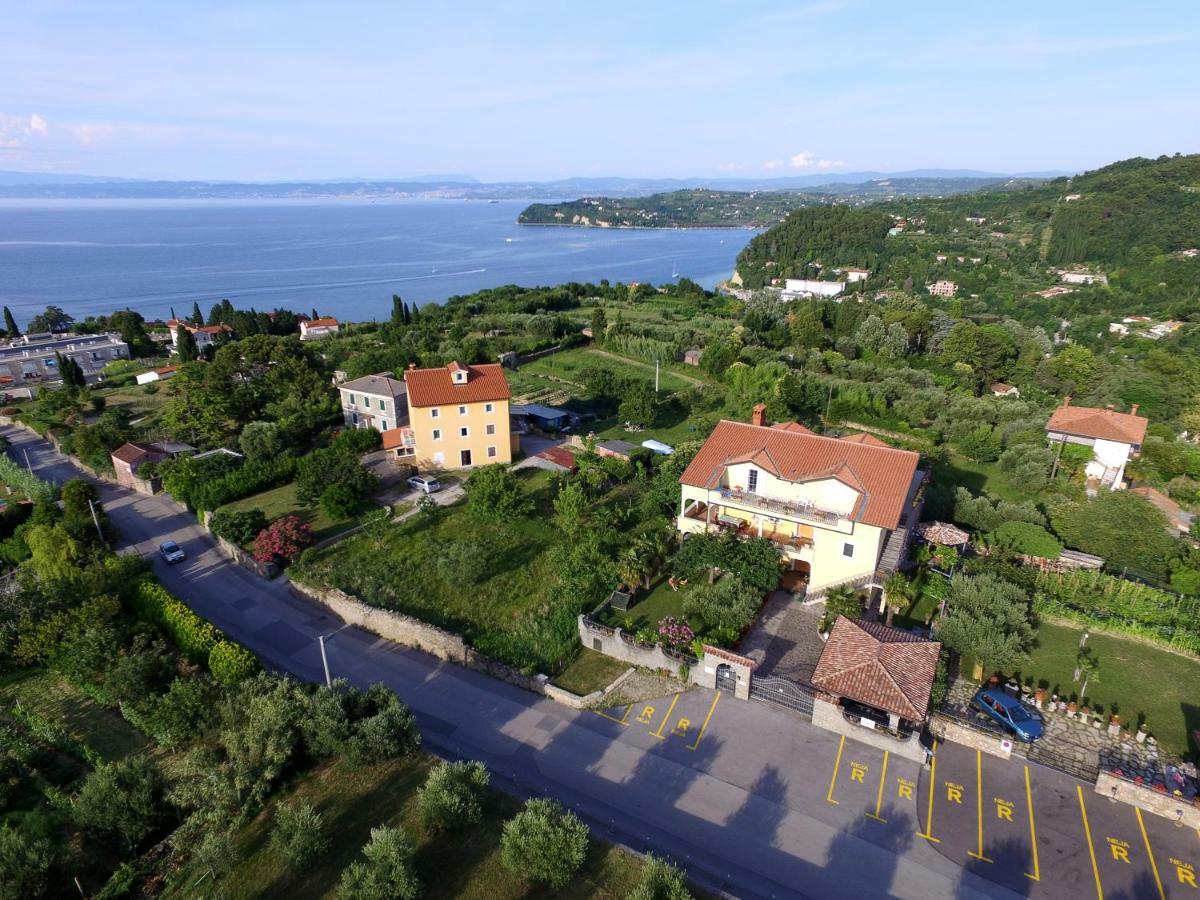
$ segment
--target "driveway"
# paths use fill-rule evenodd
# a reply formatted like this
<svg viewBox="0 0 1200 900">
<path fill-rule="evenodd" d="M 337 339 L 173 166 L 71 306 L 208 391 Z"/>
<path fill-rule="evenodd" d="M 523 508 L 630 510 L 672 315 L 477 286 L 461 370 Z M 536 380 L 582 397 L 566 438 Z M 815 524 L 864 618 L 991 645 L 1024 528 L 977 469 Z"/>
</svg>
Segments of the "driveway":
<svg viewBox="0 0 1200 900">
<path fill-rule="evenodd" d="M 419 721 L 427 747 L 444 756 L 483 760 L 499 786 L 519 796 L 553 796 L 577 811 L 598 837 L 674 857 L 705 887 L 748 898 L 789 897 L 1088 897 L 1093 889 L 1080 823 L 1067 804 L 1080 783 L 1038 767 L 1034 802 L 1057 803 L 1037 824 L 1035 846 L 1043 847 L 1040 882 L 999 864 L 1009 836 L 993 824 L 992 797 L 1017 798 L 1013 764 L 988 759 L 980 765 L 984 780 L 968 782 L 974 757 L 955 747 L 939 758 L 936 773 L 843 739 L 769 706 L 702 689 L 610 711 L 575 711 L 511 686 L 345 625 L 322 608 L 292 594 L 285 578 L 269 583 L 225 560 L 191 517 L 169 501 L 103 485 L 100 493 L 112 521 L 124 536 L 122 547 L 146 554 L 166 587 L 274 667 L 311 682 L 323 679 L 317 636 L 325 634 L 332 673 L 359 685 L 383 681 L 411 706 Z M 1108 837 L 1129 843 L 1129 872 L 1101 861 L 1113 889 L 1150 888 L 1121 896 L 1155 896 L 1148 861 L 1153 859 L 1164 882 L 1175 877 L 1170 859 L 1200 866 L 1200 840 L 1159 820 L 1145 822 L 1154 850 L 1142 856 L 1124 818 L 1109 827 L 1108 818 L 1133 813 L 1128 807 L 1111 807 L 1085 789 L 1088 813 L 1099 809 L 1091 837 L 1098 855 L 1108 851 Z M 39 476 L 59 481 L 78 475 L 49 445 L 21 429 L 5 428 L 17 460 L 26 448 Z M 155 557 L 156 544 L 169 536 L 188 551 L 188 561 L 169 568 Z M 987 863 L 975 860 L 962 849 L 971 839 L 976 796 Z M 945 778 L 961 787 L 961 810 L 939 806 Z M 923 838 L 929 796 L 935 797 L 933 832 L 940 842 Z"/>
</svg>

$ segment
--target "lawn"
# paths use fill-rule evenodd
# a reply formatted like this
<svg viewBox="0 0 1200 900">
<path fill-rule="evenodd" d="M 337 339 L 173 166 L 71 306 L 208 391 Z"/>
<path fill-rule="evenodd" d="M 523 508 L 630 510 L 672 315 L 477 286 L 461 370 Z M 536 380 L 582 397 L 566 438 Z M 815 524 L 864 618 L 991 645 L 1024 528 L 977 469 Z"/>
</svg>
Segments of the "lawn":
<svg viewBox="0 0 1200 900">
<path fill-rule="evenodd" d="M 1093 679 L 1088 687 L 1088 702 L 1093 708 L 1098 704 L 1109 713 L 1115 707 L 1124 722 L 1133 725 L 1144 719 L 1162 747 L 1177 754 L 1197 751 L 1194 742 L 1189 748 L 1189 733 L 1200 728 L 1200 698 L 1196 695 L 1200 681 L 1200 660 L 1167 652 L 1144 643 L 1110 635 L 1093 633 L 1088 640 L 1099 666 L 1099 680 Z M 1072 682 L 1081 628 L 1042 622 L 1038 627 L 1038 643 L 1022 676 L 1031 676 L 1055 694 L 1073 694 L 1080 687 Z"/>
<path fill-rule="evenodd" d="M 581 347 L 543 357 L 521 366 L 517 372 L 529 375 L 550 375 L 577 383 L 581 382 L 581 373 L 587 368 L 599 368 L 606 369 L 624 377 L 635 377 L 654 382 L 654 365 L 608 353 L 593 347 Z M 703 380 L 698 372 L 685 377 L 673 371 L 674 363 L 662 365 L 660 373 L 660 389 L 667 394 L 692 387 L 695 380 Z M 553 381 L 546 385 L 555 385 Z"/>
<path fill-rule="evenodd" d="M 358 768 L 341 761 L 309 773 L 290 793 L 276 799 L 308 801 L 323 815 L 332 844 L 315 868 L 299 873 L 285 863 L 269 842 L 273 805 L 241 829 L 235 838 L 239 861 L 221 884 L 237 897 L 326 897 L 334 895 L 341 871 L 358 857 L 372 827 L 384 824 L 403 827 L 416 847 L 414 863 L 426 900 L 445 898 L 477 898 L 481 900 L 540 897 L 583 898 L 623 898 L 635 887 L 641 864 L 635 857 L 609 845 L 593 842 L 584 864 L 569 886 L 561 891 L 533 885 L 502 867 L 499 846 L 501 825 L 519 809 L 518 802 L 494 790 L 488 793 L 483 822 L 459 833 L 438 835 L 427 831 L 421 823 L 417 794 L 435 760 L 422 754 L 417 758 Z M 180 871 L 166 892 L 167 897 L 194 896 L 203 874 L 193 866 Z"/>
<path fill-rule="evenodd" d="M 565 670 L 552 680 L 553 685 L 581 696 L 606 687 L 629 668 L 628 664 L 584 647 L 578 656 Z"/>
<path fill-rule="evenodd" d="M 556 580 L 548 559 L 551 547 L 561 538 L 553 519 L 551 473 L 538 469 L 521 469 L 515 473 L 536 506 L 533 513 L 510 522 L 478 522 L 462 502 L 440 508 L 433 520 L 419 514 L 380 533 L 359 533 L 323 551 L 294 570 L 292 575 L 303 582 L 337 587 L 372 605 L 396 610 L 463 635 L 480 651 L 520 666 L 557 663 L 540 655 L 544 618 L 553 604 L 552 590 Z"/>
<path fill-rule="evenodd" d="M 678 591 L 672 591 L 665 576 L 655 583 L 647 596 L 639 592 L 640 600 L 623 613 L 608 608 L 602 617 L 604 623 L 631 632 L 635 632 L 645 627 L 657 627 L 659 621 L 666 616 L 673 616 L 683 618 L 683 599 L 689 589 L 686 585 Z"/>
<path fill-rule="evenodd" d="M 377 508 L 369 503 L 364 503 L 358 514 L 347 519 L 331 520 L 317 505 L 309 506 L 301 504 L 296 495 L 297 485 L 293 482 L 230 503 L 220 509 L 234 510 L 261 509 L 269 522 L 288 514 L 295 514 L 311 526 L 317 541 L 327 539 L 358 525 L 363 514 Z"/>
<path fill-rule="evenodd" d="M 938 464 L 934 467 L 934 482 L 954 487 L 963 486 L 976 495 L 986 493 L 998 499 L 1019 502 L 1030 499 L 1029 492 L 1020 485 L 1012 483 L 1007 474 L 994 463 L 986 463 L 970 460 L 960 454 L 952 453 L 946 461 Z"/>
<path fill-rule="evenodd" d="M 152 747 L 151 742 L 116 712 L 101 706 L 80 692 L 59 675 L 45 670 L 31 669 L 7 675 L 0 679 L 0 705 L 20 704 L 22 708 L 36 713 L 50 721 L 60 723 L 74 739 L 93 748 L 105 761 L 113 761 L 140 753 Z"/>
</svg>

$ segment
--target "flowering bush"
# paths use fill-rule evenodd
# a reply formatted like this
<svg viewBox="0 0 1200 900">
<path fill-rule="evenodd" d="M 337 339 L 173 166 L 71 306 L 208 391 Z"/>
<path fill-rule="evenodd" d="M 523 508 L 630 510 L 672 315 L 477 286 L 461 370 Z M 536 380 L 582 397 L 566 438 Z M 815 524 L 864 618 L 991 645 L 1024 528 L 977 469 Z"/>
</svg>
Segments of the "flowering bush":
<svg viewBox="0 0 1200 900">
<path fill-rule="evenodd" d="M 665 643 L 672 648 L 689 647 L 695 637 L 694 633 L 687 623 L 672 616 L 668 616 L 659 621 L 658 633 Z"/>
<path fill-rule="evenodd" d="M 261 562 L 276 562 L 280 560 L 290 560 L 315 542 L 310 525 L 294 515 L 288 515 L 275 520 L 257 536 L 254 546 L 254 558 Z"/>
</svg>

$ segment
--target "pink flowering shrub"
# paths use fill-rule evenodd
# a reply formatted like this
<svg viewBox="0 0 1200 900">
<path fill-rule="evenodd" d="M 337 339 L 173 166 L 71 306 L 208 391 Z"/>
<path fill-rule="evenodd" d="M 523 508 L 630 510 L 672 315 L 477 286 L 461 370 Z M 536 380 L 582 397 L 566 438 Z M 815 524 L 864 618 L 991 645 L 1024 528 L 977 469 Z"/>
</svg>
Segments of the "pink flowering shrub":
<svg viewBox="0 0 1200 900">
<path fill-rule="evenodd" d="M 289 561 L 314 543 L 311 526 L 293 514 L 277 519 L 259 533 L 254 544 L 254 558 L 261 562 L 270 562 Z"/>
<path fill-rule="evenodd" d="M 673 648 L 688 647 L 694 641 L 695 634 L 688 624 L 672 616 L 668 616 L 659 621 L 658 632 L 664 643 Z"/>
</svg>

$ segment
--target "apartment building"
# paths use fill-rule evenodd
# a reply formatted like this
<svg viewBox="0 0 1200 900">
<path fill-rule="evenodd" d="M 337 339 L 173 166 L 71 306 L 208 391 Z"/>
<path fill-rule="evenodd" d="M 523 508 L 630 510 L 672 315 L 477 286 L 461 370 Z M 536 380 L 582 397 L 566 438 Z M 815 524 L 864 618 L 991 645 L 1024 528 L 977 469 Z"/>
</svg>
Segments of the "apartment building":
<svg viewBox="0 0 1200 900">
<path fill-rule="evenodd" d="M 955 282 L 947 280 L 940 280 L 927 286 L 927 289 L 930 294 L 935 296 L 952 297 L 957 293 L 958 287 Z"/>
<path fill-rule="evenodd" d="M 179 334 L 178 330 L 181 326 L 193 335 L 198 351 L 203 351 L 208 347 L 214 344 L 218 336 L 224 334 L 232 337 L 233 333 L 231 326 L 223 323 L 211 326 L 197 326 L 184 320 L 170 319 L 165 322 L 169 330 L 171 343 L 171 353 L 177 353 Z"/>
<path fill-rule="evenodd" d="M 413 462 L 421 469 L 460 469 L 495 463 L 510 463 L 519 445 L 519 436 L 512 432 L 510 421 L 510 391 L 502 367 L 497 364 L 465 365 L 452 361 L 448 366 L 428 369 L 409 368 L 404 375 L 408 396 L 409 422 L 414 447 Z"/>
<path fill-rule="evenodd" d="M 822 596 L 829 588 L 844 584 L 859 587 L 877 582 L 903 563 L 911 530 L 919 517 L 925 473 L 918 470 L 919 454 L 890 447 L 868 435 L 839 438 L 819 436 L 796 422 L 767 425 L 764 405 L 758 405 L 750 423 L 721 421 L 681 477 L 681 505 L 676 527 L 683 534 L 729 530 L 744 537 L 762 537 L 775 542 L 788 569 L 807 580 L 809 597 Z"/>
<path fill-rule="evenodd" d="M 35 382 L 61 380 L 56 354 L 73 360 L 78 363 L 88 381 L 98 380 L 99 372 L 111 361 L 130 358 L 128 346 L 116 333 L 95 334 L 66 334 L 32 333 L 0 345 L 0 386 L 20 385 Z"/>
<path fill-rule="evenodd" d="M 338 321 L 332 317 L 323 317 L 318 319 L 300 320 L 300 341 L 316 340 L 335 335 L 339 332 L 340 328 Z"/>
<path fill-rule="evenodd" d="M 356 428 L 374 428 L 382 433 L 407 425 L 408 417 L 407 389 L 404 381 L 395 378 L 389 372 L 365 376 L 338 385 L 345 426 Z"/>
</svg>

